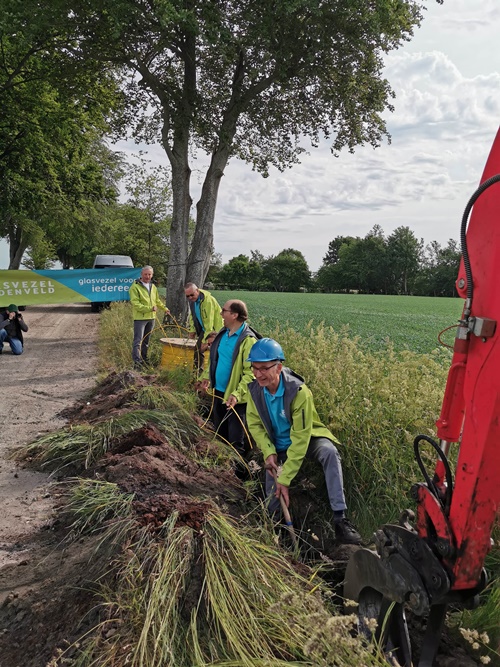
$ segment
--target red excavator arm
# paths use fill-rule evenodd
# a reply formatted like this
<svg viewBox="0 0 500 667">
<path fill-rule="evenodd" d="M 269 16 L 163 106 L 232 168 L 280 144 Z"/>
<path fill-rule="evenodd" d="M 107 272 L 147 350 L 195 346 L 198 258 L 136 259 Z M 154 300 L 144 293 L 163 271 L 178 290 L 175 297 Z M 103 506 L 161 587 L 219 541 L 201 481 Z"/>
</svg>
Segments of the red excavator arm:
<svg viewBox="0 0 500 667">
<path fill-rule="evenodd" d="M 458 294 L 466 300 L 455 338 L 454 350 L 440 416 L 436 423 L 438 443 L 426 436 L 417 436 L 414 444 L 416 457 L 426 482 L 415 485 L 411 491 L 417 505 L 416 519 L 410 510 L 405 512 L 398 525 L 386 525 L 375 534 L 376 552 L 360 548 L 348 562 L 344 591 L 346 597 L 359 603 L 360 628 L 363 632 L 363 618 L 377 616 L 379 621 L 378 639 L 400 664 L 409 667 L 413 664 L 404 611 L 409 608 L 416 614 L 428 616 L 427 629 L 417 667 L 432 667 L 448 603 L 470 603 L 485 585 L 484 562 L 491 545 L 491 534 L 500 503 L 500 289 L 496 286 L 500 269 L 500 130 L 490 152 L 480 186 L 471 198 L 464 212 L 461 234 L 462 260 L 457 281 Z M 432 479 L 426 472 L 420 456 L 421 442 L 429 443 L 436 452 L 437 462 Z M 454 443 L 458 443 L 459 451 L 454 482 L 447 456 Z"/>
</svg>

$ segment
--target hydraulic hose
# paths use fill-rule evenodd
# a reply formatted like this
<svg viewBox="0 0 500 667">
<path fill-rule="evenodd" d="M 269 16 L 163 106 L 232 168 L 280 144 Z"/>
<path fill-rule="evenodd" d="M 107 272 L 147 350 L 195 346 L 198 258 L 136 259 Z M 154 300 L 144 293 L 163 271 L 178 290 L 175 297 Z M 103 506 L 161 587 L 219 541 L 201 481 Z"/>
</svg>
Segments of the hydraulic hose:
<svg viewBox="0 0 500 667">
<path fill-rule="evenodd" d="M 430 437 L 425 435 L 418 435 L 414 440 L 414 448 L 415 458 L 429 489 L 444 507 L 444 513 L 448 516 L 451 505 L 453 481 L 452 472 L 447 457 L 440 447 L 437 442 Z M 422 460 L 420 453 L 420 442 L 422 441 L 429 443 L 435 449 L 445 468 L 446 484 L 446 489 L 444 503 L 435 484 L 431 479 Z"/>
<path fill-rule="evenodd" d="M 500 174 L 496 174 L 485 181 L 478 187 L 469 200 L 466 206 L 462 217 L 460 237 L 462 254 L 464 262 L 464 266 L 466 274 L 467 286 L 467 298 L 469 313 L 472 304 L 473 292 L 473 286 L 472 271 L 467 247 L 466 232 L 469 216 L 472 208 L 480 196 L 493 184 L 500 181 Z"/>
</svg>

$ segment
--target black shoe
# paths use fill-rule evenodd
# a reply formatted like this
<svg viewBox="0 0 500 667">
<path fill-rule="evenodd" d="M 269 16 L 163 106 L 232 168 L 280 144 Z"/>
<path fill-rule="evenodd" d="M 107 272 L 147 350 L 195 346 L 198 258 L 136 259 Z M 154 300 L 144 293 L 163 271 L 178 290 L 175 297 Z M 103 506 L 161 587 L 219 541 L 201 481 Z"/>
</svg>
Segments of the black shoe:
<svg viewBox="0 0 500 667">
<path fill-rule="evenodd" d="M 335 522 L 335 533 L 337 541 L 344 544 L 360 544 L 362 540 L 361 536 L 352 523 L 348 519 L 344 518 L 339 521 L 340 522 Z"/>
</svg>

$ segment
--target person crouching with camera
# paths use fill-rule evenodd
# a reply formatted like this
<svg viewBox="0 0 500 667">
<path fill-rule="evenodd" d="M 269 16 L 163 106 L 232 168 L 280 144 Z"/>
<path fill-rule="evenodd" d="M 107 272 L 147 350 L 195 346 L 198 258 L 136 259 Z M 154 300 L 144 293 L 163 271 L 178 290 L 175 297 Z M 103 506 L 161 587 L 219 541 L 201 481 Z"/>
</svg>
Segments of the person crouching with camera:
<svg viewBox="0 0 500 667">
<path fill-rule="evenodd" d="M 24 346 L 23 333 L 28 331 L 28 326 L 25 322 L 22 315 L 19 311 L 18 307 L 14 304 L 10 304 L 5 311 L 0 312 L 0 354 L 2 354 L 5 341 L 10 344 L 12 354 L 19 355 L 23 353 Z"/>
</svg>

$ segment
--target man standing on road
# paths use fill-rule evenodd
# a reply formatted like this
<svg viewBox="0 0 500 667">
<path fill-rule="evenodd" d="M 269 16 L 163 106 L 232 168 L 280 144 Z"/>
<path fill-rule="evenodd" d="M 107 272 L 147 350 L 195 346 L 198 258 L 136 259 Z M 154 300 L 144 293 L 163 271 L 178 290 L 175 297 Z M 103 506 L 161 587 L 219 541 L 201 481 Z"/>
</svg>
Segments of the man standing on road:
<svg viewBox="0 0 500 667">
<path fill-rule="evenodd" d="M 361 536 L 345 515 L 346 507 L 340 456 L 334 443 L 339 443 L 320 420 L 314 404 L 312 393 L 298 374 L 283 366 L 284 354 L 280 344 L 269 338 L 261 338 L 251 349 L 248 359 L 256 379 L 248 386 L 247 422 L 249 431 L 264 456 L 266 472 L 266 493 L 269 499 L 269 511 L 274 514 L 280 506 L 280 495 L 289 506 L 289 486 L 301 467 L 304 458 L 315 460 L 322 465 L 330 504 L 332 509 L 336 537 L 338 541 L 347 544 L 360 544 Z"/>
<path fill-rule="evenodd" d="M 253 380 L 253 374 L 247 358 L 256 340 L 256 334 L 246 323 L 248 312 L 245 303 L 239 300 L 228 300 L 221 309 L 224 326 L 215 338 L 210 347 L 210 355 L 209 368 L 205 370 L 201 377 L 200 389 L 205 392 L 210 385 L 214 392 L 212 415 L 214 426 L 218 434 L 230 443 L 243 458 L 249 446 L 244 427 L 248 383 Z M 235 471 L 243 473 L 243 467 L 238 465 Z"/>
<path fill-rule="evenodd" d="M 159 309 L 168 313 L 170 312 L 163 303 L 160 298 L 156 286 L 152 281 L 154 271 L 152 267 L 148 265 L 142 268 L 140 278 L 135 281 L 131 286 L 129 292 L 129 296 L 133 311 L 134 329 L 134 334 L 132 350 L 132 356 L 135 368 L 140 370 L 147 362 L 147 357 L 150 338 L 152 332 L 155 324 L 156 313 Z"/>
<path fill-rule="evenodd" d="M 9 343 L 13 355 L 18 355 L 22 354 L 24 349 L 23 332 L 28 332 L 28 326 L 25 322 L 22 315 L 19 311 L 18 307 L 14 304 L 10 304 L 4 312 L 0 313 L 0 354 L 3 353 L 4 342 Z"/>
<path fill-rule="evenodd" d="M 197 375 L 204 369 L 204 352 L 210 348 L 207 339 L 211 338 L 211 334 L 216 333 L 223 327 L 223 321 L 220 312 L 220 306 L 216 299 L 208 291 L 198 288 L 195 283 L 189 282 L 184 287 L 185 295 L 189 303 L 191 318 L 191 329 L 189 335 L 190 338 L 197 338 L 194 355 L 194 370 Z"/>
</svg>

